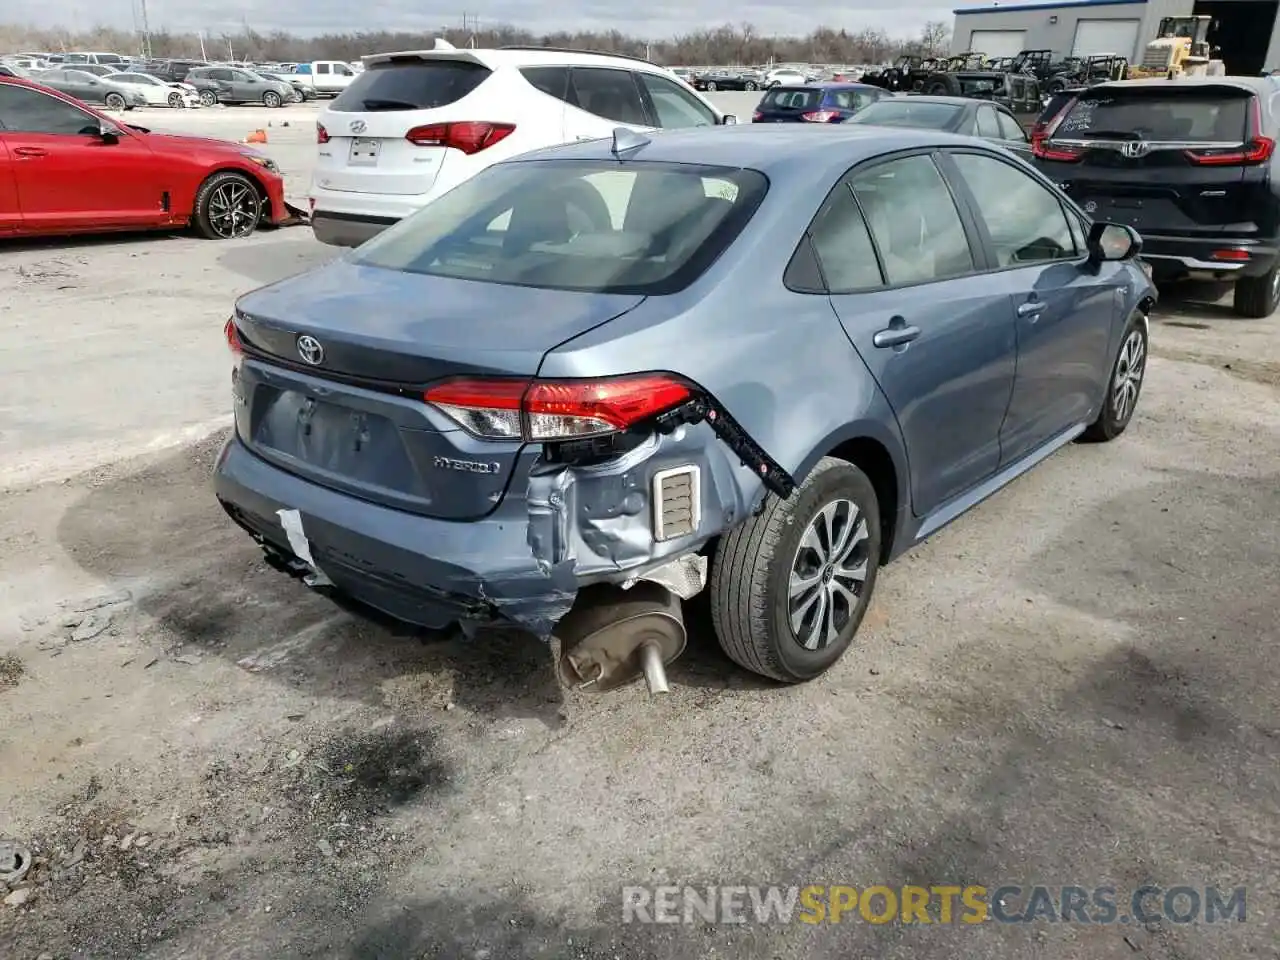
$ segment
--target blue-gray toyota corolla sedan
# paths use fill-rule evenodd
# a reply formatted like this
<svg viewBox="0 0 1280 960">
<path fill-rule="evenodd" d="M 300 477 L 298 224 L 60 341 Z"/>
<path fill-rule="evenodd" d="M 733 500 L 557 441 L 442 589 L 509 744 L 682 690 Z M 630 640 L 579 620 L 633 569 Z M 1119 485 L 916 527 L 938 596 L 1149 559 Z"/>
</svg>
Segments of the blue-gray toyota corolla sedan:
<svg viewBox="0 0 1280 960">
<path fill-rule="evenodd" d="M 807 681 L 831 666 L 852 643 L 881 567 L 1074 439 L 1113 440 L 1130 424 L 1144 378 L 1152 285 L 1137 259 L 1142 241 L 1126 226 L 1092 223 L 1050 182 L 994 145 L 931 131 L 845 126 L 744 125 L 643 136 L 621 130 L 611 139 L 553 148 L 493 166 L 340 260 L 243 296 L 225 330 L 234 355 L 235 430 L 216 464 L 216 495 L 232 519 L 263 545 L 268 561 L 317 588 L 423 627 L 511 622 L 562 642 L 564 679 L 604 689 L 643 675 L 653 690 L 666 689 L 663 668 L 685 645 L 680 601 L 706 589 L 719 642 L 739 665 L 781 681 Z"/>
</svg>

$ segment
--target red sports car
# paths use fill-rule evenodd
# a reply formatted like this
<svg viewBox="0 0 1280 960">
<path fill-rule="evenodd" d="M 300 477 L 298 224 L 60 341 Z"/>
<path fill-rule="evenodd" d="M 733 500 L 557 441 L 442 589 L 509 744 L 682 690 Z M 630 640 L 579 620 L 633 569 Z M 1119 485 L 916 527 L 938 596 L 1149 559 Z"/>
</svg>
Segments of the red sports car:
<svg viewBox="0 0 1280 960">
<path fill-rule="evenodd" d="M 0 237 L 176 228 L 191 225 L 207 238 L 226 239 L 248 236 L 263 222 L 279 225 L 293 220 L 299 212 L 285 203 L 282 174 L 271 158 L 244 145 L 212 139 L 155 133 L 121 123 L 68 96 L 22 78 L 0 77 Z"/>
</svg>

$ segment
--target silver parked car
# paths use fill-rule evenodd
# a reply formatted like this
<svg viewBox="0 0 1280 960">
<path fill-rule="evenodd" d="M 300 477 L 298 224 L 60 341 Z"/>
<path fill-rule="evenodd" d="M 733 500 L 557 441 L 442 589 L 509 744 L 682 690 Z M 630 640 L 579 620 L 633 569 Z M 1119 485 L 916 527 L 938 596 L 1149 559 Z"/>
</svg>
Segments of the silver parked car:
<svg viewBox="0 0 1280 960">
<path fill-rule="evenodd" d="M 292 84 L 266 77 L 248 69 L 219 66 L 194 67 L 185 77 L 186 82 L 199 86 L 195 81 L 212 81 L 216 86 L 216 95 L 205 98 L 203 88 L 200 96 L 205 105 L 211 105 L 214 100 L 226 104 L 239 104 L 260 103 L 268 107 L 279 107 L 295 100 L 295 92 Z"/>
<path fill-rule="evenodd" d="M 662 666 L 684 647 L 680 600 L 706 588 L 717 634 L 728 655 L 747 669 L 787 682 L 819 676 L 851 646 L 872 595 L 879 568 L 1076 439 L 1113 440 L 1130 424 L 1144 378 L 1152 284 L 1134 259 L 1142 242 L 1128 226 L 1092 222 L 1047 179 L 990 142 L 932 131 L 848 125 L 751 125 L 669 132 L 651 139 L 622 129 L 613 138 L 545 149 L 492 166 L 341 259 L 242 297 L 226 330 L 233 351 L 235 431 L 216 463 L 216 494 L 231 517 L 263 545 L 270 563 L 312 584 L 416 624 L 511 622 L 562 640 L 564 677 L 603 688 L 644 673 L 652 689 L 665 689 Z"/>
<path fill-rule="evenodd" d="M 145 94 L 131 86 L 113 81 L 108 75 L 100 77 L 79 69 L 59 69 L 30 72 L 30 79 L 89 104 L 101 105 L 111 110 L 130 110 L 148 105 Z"/>
</svg>

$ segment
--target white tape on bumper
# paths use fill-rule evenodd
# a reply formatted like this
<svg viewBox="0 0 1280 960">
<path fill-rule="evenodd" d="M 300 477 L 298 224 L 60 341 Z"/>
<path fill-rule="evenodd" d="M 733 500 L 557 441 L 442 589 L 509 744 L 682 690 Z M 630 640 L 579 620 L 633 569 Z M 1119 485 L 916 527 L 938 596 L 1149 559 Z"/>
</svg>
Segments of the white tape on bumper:
<svg viewBox="0 0 1280 960">
<path fill-rule="evenodd" d="M 283 509 L 276 511 L 293 553 L 310 567 L 314 573 L 305 578 L 307 585 L 312 587 L 331 586 L 332 582 L 317 565 L 311 553 L 309 543 L 304 531 L 300 511 Z"/>
</svg>

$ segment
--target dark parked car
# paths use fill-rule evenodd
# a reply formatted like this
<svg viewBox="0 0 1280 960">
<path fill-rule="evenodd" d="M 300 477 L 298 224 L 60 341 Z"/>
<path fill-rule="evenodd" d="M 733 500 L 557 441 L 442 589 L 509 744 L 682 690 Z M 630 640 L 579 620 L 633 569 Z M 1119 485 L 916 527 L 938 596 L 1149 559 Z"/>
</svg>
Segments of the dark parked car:
<svg viewBox="0 0 1280 960">
<path fill-rule="evenodd" d="M 198 67 L 203 67 L 209 65 L 203 61 L 175 59 L 148 61 L 145 66 L 145 72 L 164 80 L 172 82 L 181 82 L 185 81 L 190 71 Z"/>
<path fill-rule="evenodd" d="M 1093 217 L 1130 224 L 1144 235 L 1143 259 L 1151 264 L 1157 282 L 1207 278 L 1234 283 L 1234 310 L 1243 317 L 1269 317 L 1280 305 L 1280 186 L 1275 149 L 1280 130 L 1275 104 L 1276 84 L 1268 78 L 1215 77 L 1109 82 L 1080 92 L 1033 146 L 1036 164 Z"/>
<path fill-rule="evenodd" d="M 923 128 L 984 138 L 1014 151 L 1030 159 L 1030 139 L 1014 115 L 1003 106 L 990 102 L 957 97 L 891 96 L 871 105 L 851 119 L 851 122 L 881 126 Z"/>
<path fill-rule="evenodd" d="M 694 88 L 701 91 L 755 91 L 763 86 L 763 79 L 759 73 L 752 71 L 725 69 L 727 70 L 715 70 L 696 75 L 689 81 Z"/>
<path fill-rule="evenodd" d="M 298 75 L 274 72 L 254 71 L 265 78 L 288 84 L 293 90 L 292 102 L 299 103 L 309 100 L 317 99 L 317 94 L 313 86 L 304 82 Z"/>
<path fill-rule="evenodd" d="M 212 81 L 216 86 L 216 98 L 218 102 L 229 104 L 260 103 L 268 107 L 281 107 L 286 103 L 296 101 L 294 87 L 289 83 L 264 77 L 248 69 L 216 66 L 194 67 L 187 75 L 186 82 L 197 86 L 203 104 L 210 105 L 206 100 L 206 88 L 195 81 Z"/>
<path fill-rule="evenodd" d="M 114 110 L 129 110 L 147 105 L 146 97 L 141 91 L 127 85 L 112 82 L 109 77 L 99 77 L 81 70 L 68 68 L 34 72 L 30 73 L 30 79 L 50 88 L 71 96 L 85 103 L 104 106 Z"/>
<path fill-rule="evenodd" d="M 842 123 L 854 116 L 857 112 L 883 98 L 892 98 L 892 94 L 880 87 L 853 83 L 830 82 L 792 86 L 776 86 L 766 92 L 753 114 L 753 123 L 811 122 L 816 123 Z"/>
<path fill-rule="evenodd" d="M 241 297 L 226 330 L 233 353 L 234 433 L 215 462 L 215 495 L 281 571 L 417 624 L 513 622 L 562 642 L 565 677 L 606 687 L 644 666 L 652 688 L 664 689 L 662 665 L 684 646 L 680 600 L 705 587 L 718 640 L 741 666 L 787 682 L 819 676 L 848 649 L 871 599 L 879 566 L 930 535 L 1078 437 L 1112 440 L 1129 425 L 1144 377 L 1151 284 L 1132 259 L 1142 243 L 1129 227 L 1093 223 L 1032 167 L 969 137 L 845 124 L 837 130 L 796 125 L 786 137 L 761 124 L 615 136 L 540 150 L 489 167 L 340 260 Z"/>
</svg>

